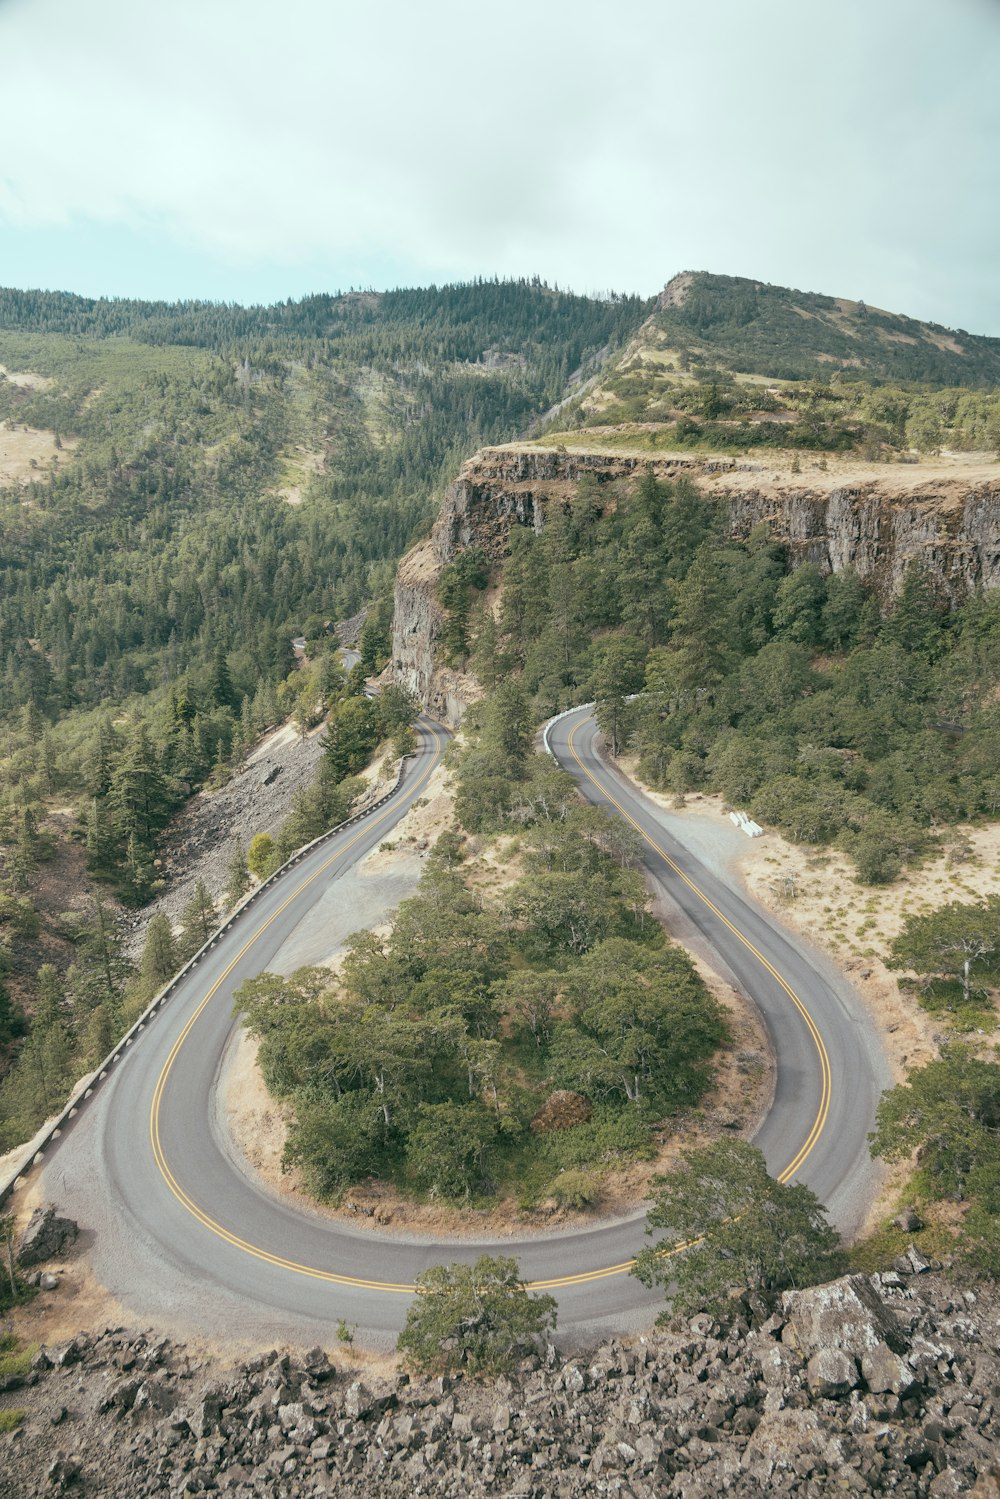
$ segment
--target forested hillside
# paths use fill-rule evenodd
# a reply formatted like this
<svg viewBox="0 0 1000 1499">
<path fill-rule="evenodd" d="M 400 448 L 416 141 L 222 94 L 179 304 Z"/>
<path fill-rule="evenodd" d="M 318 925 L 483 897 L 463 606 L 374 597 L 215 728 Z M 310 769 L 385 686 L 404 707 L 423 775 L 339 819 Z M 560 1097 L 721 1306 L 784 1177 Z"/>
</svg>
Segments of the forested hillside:
<svg viewBox="0 0 1000 1499">
<path fill-rule="evenodd" d="M 175 809 L 206 780 L 224 778 L 260 732 L 296 709 L 303 722 L 318 722 L 343 689 L 330 655 L 332 625 L 371 604 L 361 645 L 368 670 L 380 665 L 387 648 L 393 563 L 432 514 L 436 491 L 480 442 L 515 436 L 564 394 L 568 376 L 606 349 L 623 343 L 650 309 L 636 298 L 597 300 L 557 293 L 536 280 L 312 298 L 271 308 L 103 301 L 39 292 L 0 291 L 0 1069 L 21 1054 L 17 1113 L 23 1117 L 27 1073 L 40 1110 L 57 1098 L 58 1080 L 83 1070 L 119 1025 L 123 977 L 114 958 L 114 908 L 86 896 L 88 889 L 136 906 L 156 890 L 156 838 Z M 74 872 L 62 915 L 35 899 L 56 866 Z M 314 670 L 298 671 L 290 642 L 307 636 Z M 0 1124 L 16 1103 L 0 1090 Z M 24 1010 L 37 1016 L 26 1040 Z"/>
<path fill-rule="evenodd" d="M 651 321 L 660 339 L 678 349 L 698 347 L 726 369 L 792 380 L 825 377 L 838 366 L 851 378 L 975 387 L 996 386 L 1000 381 L 1000 339 L 953 330 L 843 298 L 795 290 L 739 277 L 691 273 L 674 278 L 660 299 Z"/>
<path fill-rule="evenodd" d="M 800 842 L 844 847 L 867 882 L 886 881 L 931 846 L 938 829 L 965 819 L 995 817 L 1000 806 L 1000 729 L 995 702 L 1000 680 L 1000 596 L 973 595 L 952 612 L 919 561 L 908 566 L 901 594 L 887 613 L 853 572 L 825 575 L 811 562 L 791 570 L 788 552 L 762 528 L 742 544 L 726 537 L 723 517 L 687 479 L 663 484 L 650 471 L 639 482 L 602 486 L 585 474 L 561 503 L 548 506 L 541 533 L 515 526 L 501 572 L 497 614 L 476 604 L 491 575 L 474 551 L 461 552 L 442 576 L 438 594 L 447 612 L 444 645 L 457 665 L 468 659 L 488 691 L 510 676 L 520 680 L 539 719 L 573 704 L 596 698 L 598 719 L 615 754 L 634 746 L 648 780 L 679 795 L 698 788 L 715 790 Z M 509 802 L 513 786 L 495 774 L 484 778 L 472 826 L 487 828 Z"/>
<path fill-rule="evenodd" d="M 627 350 L 555 416 L 550 427 L 602 444 L 737 452 L 768 448 L 831 452 L 858 451 L 869 459 L 895 459 L 901 454 L 1000 449 L 1000 340 L 939 327 L 842 299 L 706 273 L 686 273 L 672 280 Z"/>
</svg>

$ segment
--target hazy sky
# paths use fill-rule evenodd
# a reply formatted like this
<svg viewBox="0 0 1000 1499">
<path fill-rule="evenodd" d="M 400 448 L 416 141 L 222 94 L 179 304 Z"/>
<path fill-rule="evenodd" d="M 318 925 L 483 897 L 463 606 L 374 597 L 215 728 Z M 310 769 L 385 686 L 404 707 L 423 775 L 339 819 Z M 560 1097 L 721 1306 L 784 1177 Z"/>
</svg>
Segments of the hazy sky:
<svg viewBox="0 0 1000 1499">
<path fill-rule="evenodd" d="M 537 274 L 575 289 L 655 291 L 678 269 L 705 268 L 849 296 L 975 331 L 1000 333 L 1000 0 L 614 0 L 508 0 L 488 5 L 467 0 L 285 0 L 273 6 L 249 0 L 0 0 L 0 283 L 122 295 L 269 300 L 356 285 L 421 284 L 482 274 Z"/>
</svg>

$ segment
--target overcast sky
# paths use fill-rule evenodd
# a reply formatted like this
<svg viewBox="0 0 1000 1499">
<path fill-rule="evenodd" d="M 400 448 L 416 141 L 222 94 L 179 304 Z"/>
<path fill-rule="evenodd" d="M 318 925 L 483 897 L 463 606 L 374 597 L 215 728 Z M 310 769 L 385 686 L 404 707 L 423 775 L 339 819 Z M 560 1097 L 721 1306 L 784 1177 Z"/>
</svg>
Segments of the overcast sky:
<svg viewBox="0 0 1000 1499">
<path fill-rule="evenodd" d="M 678 269 L 704 268 L 853 297 L 955 326 L 1000 335 L 1000 0 L 615 0 L 614 5 L 587 0 L 365 0 L 166 0 L 0 0 L 0 283 L 108 294 L 266 301 L 355 285 L 422 284 L 483 274 L 535 274 L 573 289 L 654 292 Z"/>
</svg>

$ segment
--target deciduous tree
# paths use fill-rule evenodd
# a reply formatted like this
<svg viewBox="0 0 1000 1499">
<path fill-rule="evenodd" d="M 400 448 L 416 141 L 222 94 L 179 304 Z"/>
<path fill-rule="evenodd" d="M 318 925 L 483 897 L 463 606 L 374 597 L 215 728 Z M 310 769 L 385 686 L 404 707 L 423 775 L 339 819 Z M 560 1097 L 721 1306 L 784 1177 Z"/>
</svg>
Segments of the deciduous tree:
<svg viewBox="0 0 1000 1499">
<path fill-rule="evenodd" d="M 741 1292 L 756 1292 L 771 1298 L 786 1288 L 817 1283 L 836 1274 L 840 1267 L 839 1237 L 826 1220 L 825 1210 L 810 1189 L 801 1184 L 783 1184 L 768 1173 L 762 1152 L 744 1141 L 731 1140 L 683 1152 L 676 1166 L 654 1182 L 654 1203 L 647 1216 L 647 1232 L 663 1236 L 639 1254 L 633 1272 L 646 1286 L 664 1285 L 673 1312 L 721 1309 Z"/>
</svg>

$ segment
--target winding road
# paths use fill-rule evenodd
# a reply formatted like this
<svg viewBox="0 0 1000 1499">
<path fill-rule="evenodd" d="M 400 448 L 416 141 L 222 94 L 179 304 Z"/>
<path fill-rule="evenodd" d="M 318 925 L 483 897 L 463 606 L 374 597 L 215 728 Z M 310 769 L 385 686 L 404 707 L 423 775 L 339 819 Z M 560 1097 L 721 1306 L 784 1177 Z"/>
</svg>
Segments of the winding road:
<svg viewBox="0 0 1000 1499">
<path fill-rule="evenodd" d="M 642 1215 L 586 1230 L 498 1241 L 437 1243 L 380 1235 L 294 1207 L 262 1186 L 236 1157 L 216 1108 L 220 1070 L 235 1028 L 231 995 L 243 980 L 264 970 L 341 874 L 384 839 L 420 795 L 443 753 L 445 737 L 436 724 L 420 720 L 418 750 L 389 804 L 310 852 L 246 909 L 177 989 L 47 1158 L 41 1188 L 89 1230 L 93 1274 L 132 1315 L 166 1323 L 179 1335 L 227 1332 L 234 1338 L 329 1341 L 331 1326 L 344 1317 L 369 1344 L 388 1346 L 402 1323 L 416 1274 L 443 1259 L 470 1259 L 483 1252 L 517 1253 L 524 1278 L 558 1296 L 560 1332 L 573 1341 L 645 1324 L 658 1300 L 626 1273 L 643 1239 Z M 716 968 L 754 999 L 767 1026 L 778 1062 L 775 1098 L 756 1136 L 774 1172 L 812 1185 L 843 1229 L 855 1228 L 870 1201 L 874 1178 L 864 1141 L 889 1072 L 874 1027 L 860 999 L 822 955 L 795 942 L 680 841 L 680 820 L 658 809 L 600 757 L 590 711 L 581 708 L 550 728 L 551 750 L 592 802 L 611 806 L 643 835 L 645 867 L 680 938 L 705 948 Z"/>
</svg>

